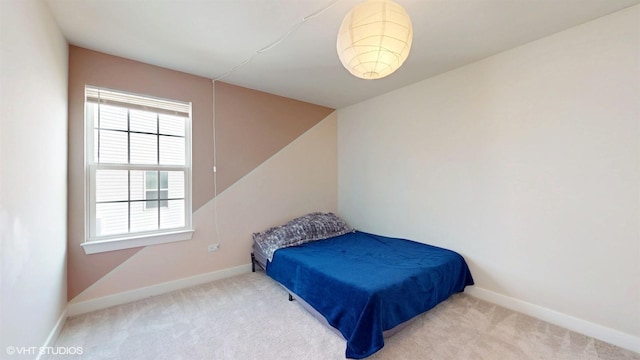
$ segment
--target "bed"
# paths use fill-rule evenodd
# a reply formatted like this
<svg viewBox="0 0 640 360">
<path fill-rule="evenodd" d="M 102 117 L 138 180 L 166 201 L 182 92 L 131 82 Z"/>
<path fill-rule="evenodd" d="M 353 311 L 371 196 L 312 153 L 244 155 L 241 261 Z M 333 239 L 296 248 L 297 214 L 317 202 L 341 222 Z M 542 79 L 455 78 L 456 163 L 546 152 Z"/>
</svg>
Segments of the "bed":
<svg viewBox="0 0 640 360">
<path fill-rule="evenodd" d="M 254 235 L 252 263 L 256 263 L 266 270 L 267 275 L 279 283 L 289 291 L 290 300 L 294 297 L 308 310 L 346 339 L 346 357 L 359 359 L 370 356 L 384 346 L 384 338 L 396 332 L 418 315 L 432 308 L 453 294 L 464 290 L 465 286 L 474 284 L 464 257 L 453 251 L 409 240 L 381 236 L 354 230 L 332 213 L 313 213 L 293 220 L 286 224 Z"/>
</svg>

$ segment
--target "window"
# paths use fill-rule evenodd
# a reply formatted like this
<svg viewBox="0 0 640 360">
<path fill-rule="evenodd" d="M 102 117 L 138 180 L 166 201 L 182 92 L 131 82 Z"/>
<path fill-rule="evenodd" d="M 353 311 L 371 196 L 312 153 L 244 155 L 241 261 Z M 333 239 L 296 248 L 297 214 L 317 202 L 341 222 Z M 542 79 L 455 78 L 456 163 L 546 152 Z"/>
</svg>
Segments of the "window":
<svg viewBox="0 0 640 360">
<path fill-rule="evenodd" d="M 191 238 L 191 104 L 120 92 L 86 86 L 85 91 L 87 199 L 87 238 L 83 246 L 87 253 L 92 253 L 187 239 Z"/>
</svg>

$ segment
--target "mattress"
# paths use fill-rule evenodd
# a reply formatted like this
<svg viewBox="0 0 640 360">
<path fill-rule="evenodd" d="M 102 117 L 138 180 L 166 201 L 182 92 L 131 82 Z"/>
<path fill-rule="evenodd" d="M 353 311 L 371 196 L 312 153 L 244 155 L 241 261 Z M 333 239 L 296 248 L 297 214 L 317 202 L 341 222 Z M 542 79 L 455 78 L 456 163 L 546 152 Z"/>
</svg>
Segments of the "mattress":
<svg viewBox="0 0 640 360">
<path fill-rule="evenodd" d="M 465 286 L 474 283 L 466 263 L 460 255 L 452 251 L 408 240 L 391 238 L 360 232 L 355 232 L 336 237 L 279 249 L 274 253 L 272 262 L 268 262 L 257 246 L 254 255 L 258 263 L 266 269 L 267 274 L 286 288 L 308 310 L 323 322 L 338 330 L 347 341 L 346 356 L 350 358 L 364 358 L 374 353 L 384 346 L 384 337 L 394 332 L 416 316 L 430 309 L 456 292 L 463 291 Z"/>
<path fill-rule="evenodd" d="M 262 269 L 266 270 L 267 266 L 267 262 L 268 262 L 266 254 L 263 251 L 256 243 L 253 244 L 252 253 L 252 260 L 259 265 Z"/>
<path fill-rule="evenodd" d="M 305 301 L 292 291 L 286 288 L 283 284 L 279 284 L 291 295 L 291 299 L 295 299 L 301 306 L 315 318 L 332 331 L 339 336 L 343 337 L 339 330 L 330 325 L 325 317 Z M 252 260 L 260 266 L 264 270 L 266 270 L 268 262 L 266 254 L 263 251 L 255 242 L 253 245 Z M 390 329 L 383 331 L 383 338 L 389 338 L 410 324 L 411 320 L 398 324 L 398 325 Z"/>
</svg>

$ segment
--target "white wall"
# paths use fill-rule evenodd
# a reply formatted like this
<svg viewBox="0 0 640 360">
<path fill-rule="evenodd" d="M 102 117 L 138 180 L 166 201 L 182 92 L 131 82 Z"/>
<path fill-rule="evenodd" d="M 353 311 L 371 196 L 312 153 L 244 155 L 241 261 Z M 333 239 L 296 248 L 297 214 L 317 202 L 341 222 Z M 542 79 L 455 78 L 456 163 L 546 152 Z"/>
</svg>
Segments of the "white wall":
<svg viewBox="0 0 640 360">
<path fill-rule="evenodd" d="M 66 230 L 67 124 L 67 44 L 45 5 L 39 0 L 1 0 L 0 5 L 0 227 L 1 253 L 0 357 L 4 358 L 7 346 L 39 347 L 43 345 L 66 307 Z"/>
<path fill-rule="evenodd" d="M 622 346 L 640 338 L 640 26 L 640 5 L 596 20 L 339 111 L 338 143 L 339 212 L 352 226 L 371 232 L 414 239 L 458 250 L 470 263 L 477 287 L 560 314 L 559 318 L 580 320 L 576 322 L 620 335 Z"/>
</svg>

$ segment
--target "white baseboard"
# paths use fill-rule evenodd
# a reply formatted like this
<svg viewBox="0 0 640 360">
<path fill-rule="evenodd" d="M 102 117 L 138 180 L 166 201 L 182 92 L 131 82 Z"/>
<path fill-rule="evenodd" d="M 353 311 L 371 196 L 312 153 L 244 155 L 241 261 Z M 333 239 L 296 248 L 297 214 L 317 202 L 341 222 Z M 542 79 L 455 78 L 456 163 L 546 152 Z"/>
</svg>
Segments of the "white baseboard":
<svg viewBox="0 0 640 360">
<path fill-rule="evenodd" d="M 640 338 L 626 333 L 597 324 L 543 307 L 475 286 L 466 287 L 464 292 L 472 296 L 533 317 L 606 342 L 632 351 L 640 353 Z"/>
<path fill-rule="evenodd" d="M 66 312 L 67 316 L 73 316 L 111 307 L 154 296 L 190 287 L 238 275 L 251 272 L 251 263 L 234 267 L 181 279 L 132 290 L 89 300 L 76 302 L 72 301 L 68 304 Z"/>
<path fill-rule="evenodd" d="M 51 331 L 49 335 L 42 346 L 43 347 L 53 347 L 65 323 L 68 316 L 66 307 L 61 314 L 58 320 Z M 36 360 L 40 360 L 42 354 L 39 350 Z"/>
</svg>

